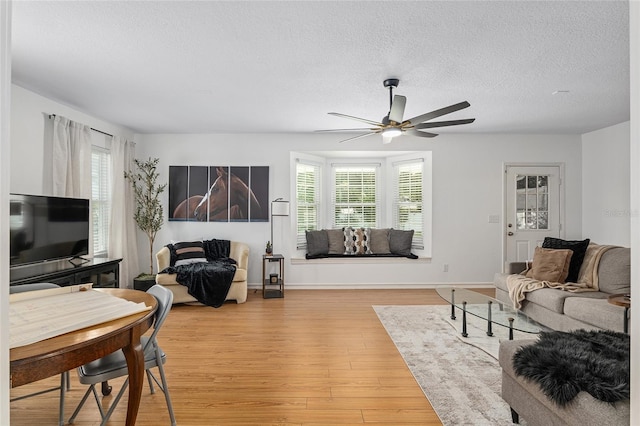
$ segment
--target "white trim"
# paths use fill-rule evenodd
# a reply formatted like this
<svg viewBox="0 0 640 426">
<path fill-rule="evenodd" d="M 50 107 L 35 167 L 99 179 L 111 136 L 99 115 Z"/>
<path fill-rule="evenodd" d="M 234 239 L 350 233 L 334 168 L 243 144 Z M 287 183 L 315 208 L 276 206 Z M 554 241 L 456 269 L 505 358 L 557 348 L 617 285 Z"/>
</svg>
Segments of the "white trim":
<svg viewBox="0 0 640 426">
<path fill-rule="evenodd" d="M 510 167 L 559 167 L 559 215 L 560 237 L 564 239 L 566 230 L 565 221 L 566 202 L 565 197 L 565 164 L 553 162 L 549 163 L 506 162 L 502 166 L 502 217 L 500 223 L 499 232 L 501 232 L 502 250 L 502 259 L 501 257 L 502 272 L 505 272 L 507 253 L 507 235 L 505 222 L 507 217 L 507 207 L 506 203 L 507 191 L 507 172 Z"/>
</svg>

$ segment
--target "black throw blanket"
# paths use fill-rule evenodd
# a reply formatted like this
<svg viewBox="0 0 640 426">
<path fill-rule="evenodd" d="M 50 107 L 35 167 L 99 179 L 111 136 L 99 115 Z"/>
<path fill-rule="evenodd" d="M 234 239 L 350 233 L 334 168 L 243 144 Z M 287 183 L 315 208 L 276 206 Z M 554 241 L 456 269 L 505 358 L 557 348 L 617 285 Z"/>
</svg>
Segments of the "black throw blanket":
<svg viewBox="0 0 640 426">
<path fill-rule="evenodd" d="M 236 261 L 228 257 L 230 252 L 230 240 L 203 240 L 203 246 L 207 262 L 192 263 L 187 265 L 171 266 L 164 269 L 161 273 L 177 274 L 176 279 L 178 283 L 187 287 L 188 293 L 202 303 L 217 308 L 223 305 L 230 288 L 236 269 Z M 171 256 L 171 265 L 175 264 L 175 250 L 172 244 L 168 244 Z"/>
<path fill-rule="evenodd" d="M 578 330 L 570 333 L 560 332 L 541 332 L 539 341 L 518 350 L 513 357 L 513 363 L 516 374 L 537 382 L 547 397 L 561 406 L 567 406 L 580 391 L 586 391 L 595 398 L 610 403 L 630 398 L 630 335 L 609 331 L 594 331 Z"/>
</svg>

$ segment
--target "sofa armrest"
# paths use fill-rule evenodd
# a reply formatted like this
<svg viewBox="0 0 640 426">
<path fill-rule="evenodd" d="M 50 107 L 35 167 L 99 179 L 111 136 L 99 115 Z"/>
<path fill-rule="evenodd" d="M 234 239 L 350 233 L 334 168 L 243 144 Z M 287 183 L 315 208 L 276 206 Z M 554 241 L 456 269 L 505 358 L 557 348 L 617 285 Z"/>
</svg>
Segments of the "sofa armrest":
<svg viewBox="0 0 640 426">
<path fill-rule="evenodd" d="M 159 272 L 170 266 L 170 257 L 171 257 L 169 249 L 165 246 L 163 248 L 159 250 L 156 254 L 156 258 L 158 271 Z"/>
<path fill-rule="evenodd" d="M 519 274 L 526 270 L 528 267 L 528 262 L 524 261 L 526 262 L 512 262 L 508 264 L 508 268 L 507 273 L 510 274 Z"/>
<path fill-rule="evenodd" d="M 237 264 L 237 268 L 240 269 L 248 270 L 249 248 L 247 244 L 239 242 L 231 241 L 230 246 L 230 252 L 229 257 L 235 260 Z"/>
</svg>

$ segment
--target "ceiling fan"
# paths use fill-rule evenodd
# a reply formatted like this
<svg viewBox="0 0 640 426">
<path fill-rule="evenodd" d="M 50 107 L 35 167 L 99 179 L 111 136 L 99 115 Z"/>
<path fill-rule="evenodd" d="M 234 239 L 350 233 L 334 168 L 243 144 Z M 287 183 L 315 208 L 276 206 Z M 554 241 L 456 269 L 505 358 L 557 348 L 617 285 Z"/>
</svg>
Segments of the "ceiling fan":
<svg viewBox="0 0 640 426">
<path fill-rule="evenodd" d="M 383 82 L 384 87 L 389 88 L 390 102 L 390 112 L 379 122 L 334 112 L 329 112 L 330 115 L 351 119 L 366 123 L 372 126 L 368 128 L 344 129 L 318 130 L 318 132 L 368 131 L 367 132 L 341 141 L 342 142 L 351 141 L 371 135 L 376 134 L 382 134 L 384 144 L 390 143 L 394 137 L 406 134 L 421 137 L 431 138 L 437 136 L 437 133 L 424 132 L 420 130 L 449 126 L 468 124 L 474 122 L 475 118 L 448 121 L 426 122 L 435 118 L 461 110 L 471 105 L 466 101 L 462 102 L 423 114 L 403 121 L 403 117 L 406 101 L 406 97 L 399 95 L 393 95 L 393 89 L 397 87 L 399 83 L 399 79 L 388 79 Z"/>
</svg>

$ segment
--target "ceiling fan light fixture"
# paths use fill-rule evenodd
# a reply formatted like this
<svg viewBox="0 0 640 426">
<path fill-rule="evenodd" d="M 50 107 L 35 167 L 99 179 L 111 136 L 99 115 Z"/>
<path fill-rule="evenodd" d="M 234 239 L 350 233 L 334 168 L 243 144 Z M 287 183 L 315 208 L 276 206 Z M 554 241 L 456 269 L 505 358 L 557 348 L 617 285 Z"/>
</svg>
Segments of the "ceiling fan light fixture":
<svg viewBox="0 0 640 426">
<path fill-rule="evenodd" d="M 390 127 L 383 130 L 382 133 L 383 136 L 388 138 L 392 138 L 401 135 L 402 131 L 400 128 L 396 127 Z"/>
</svg>

